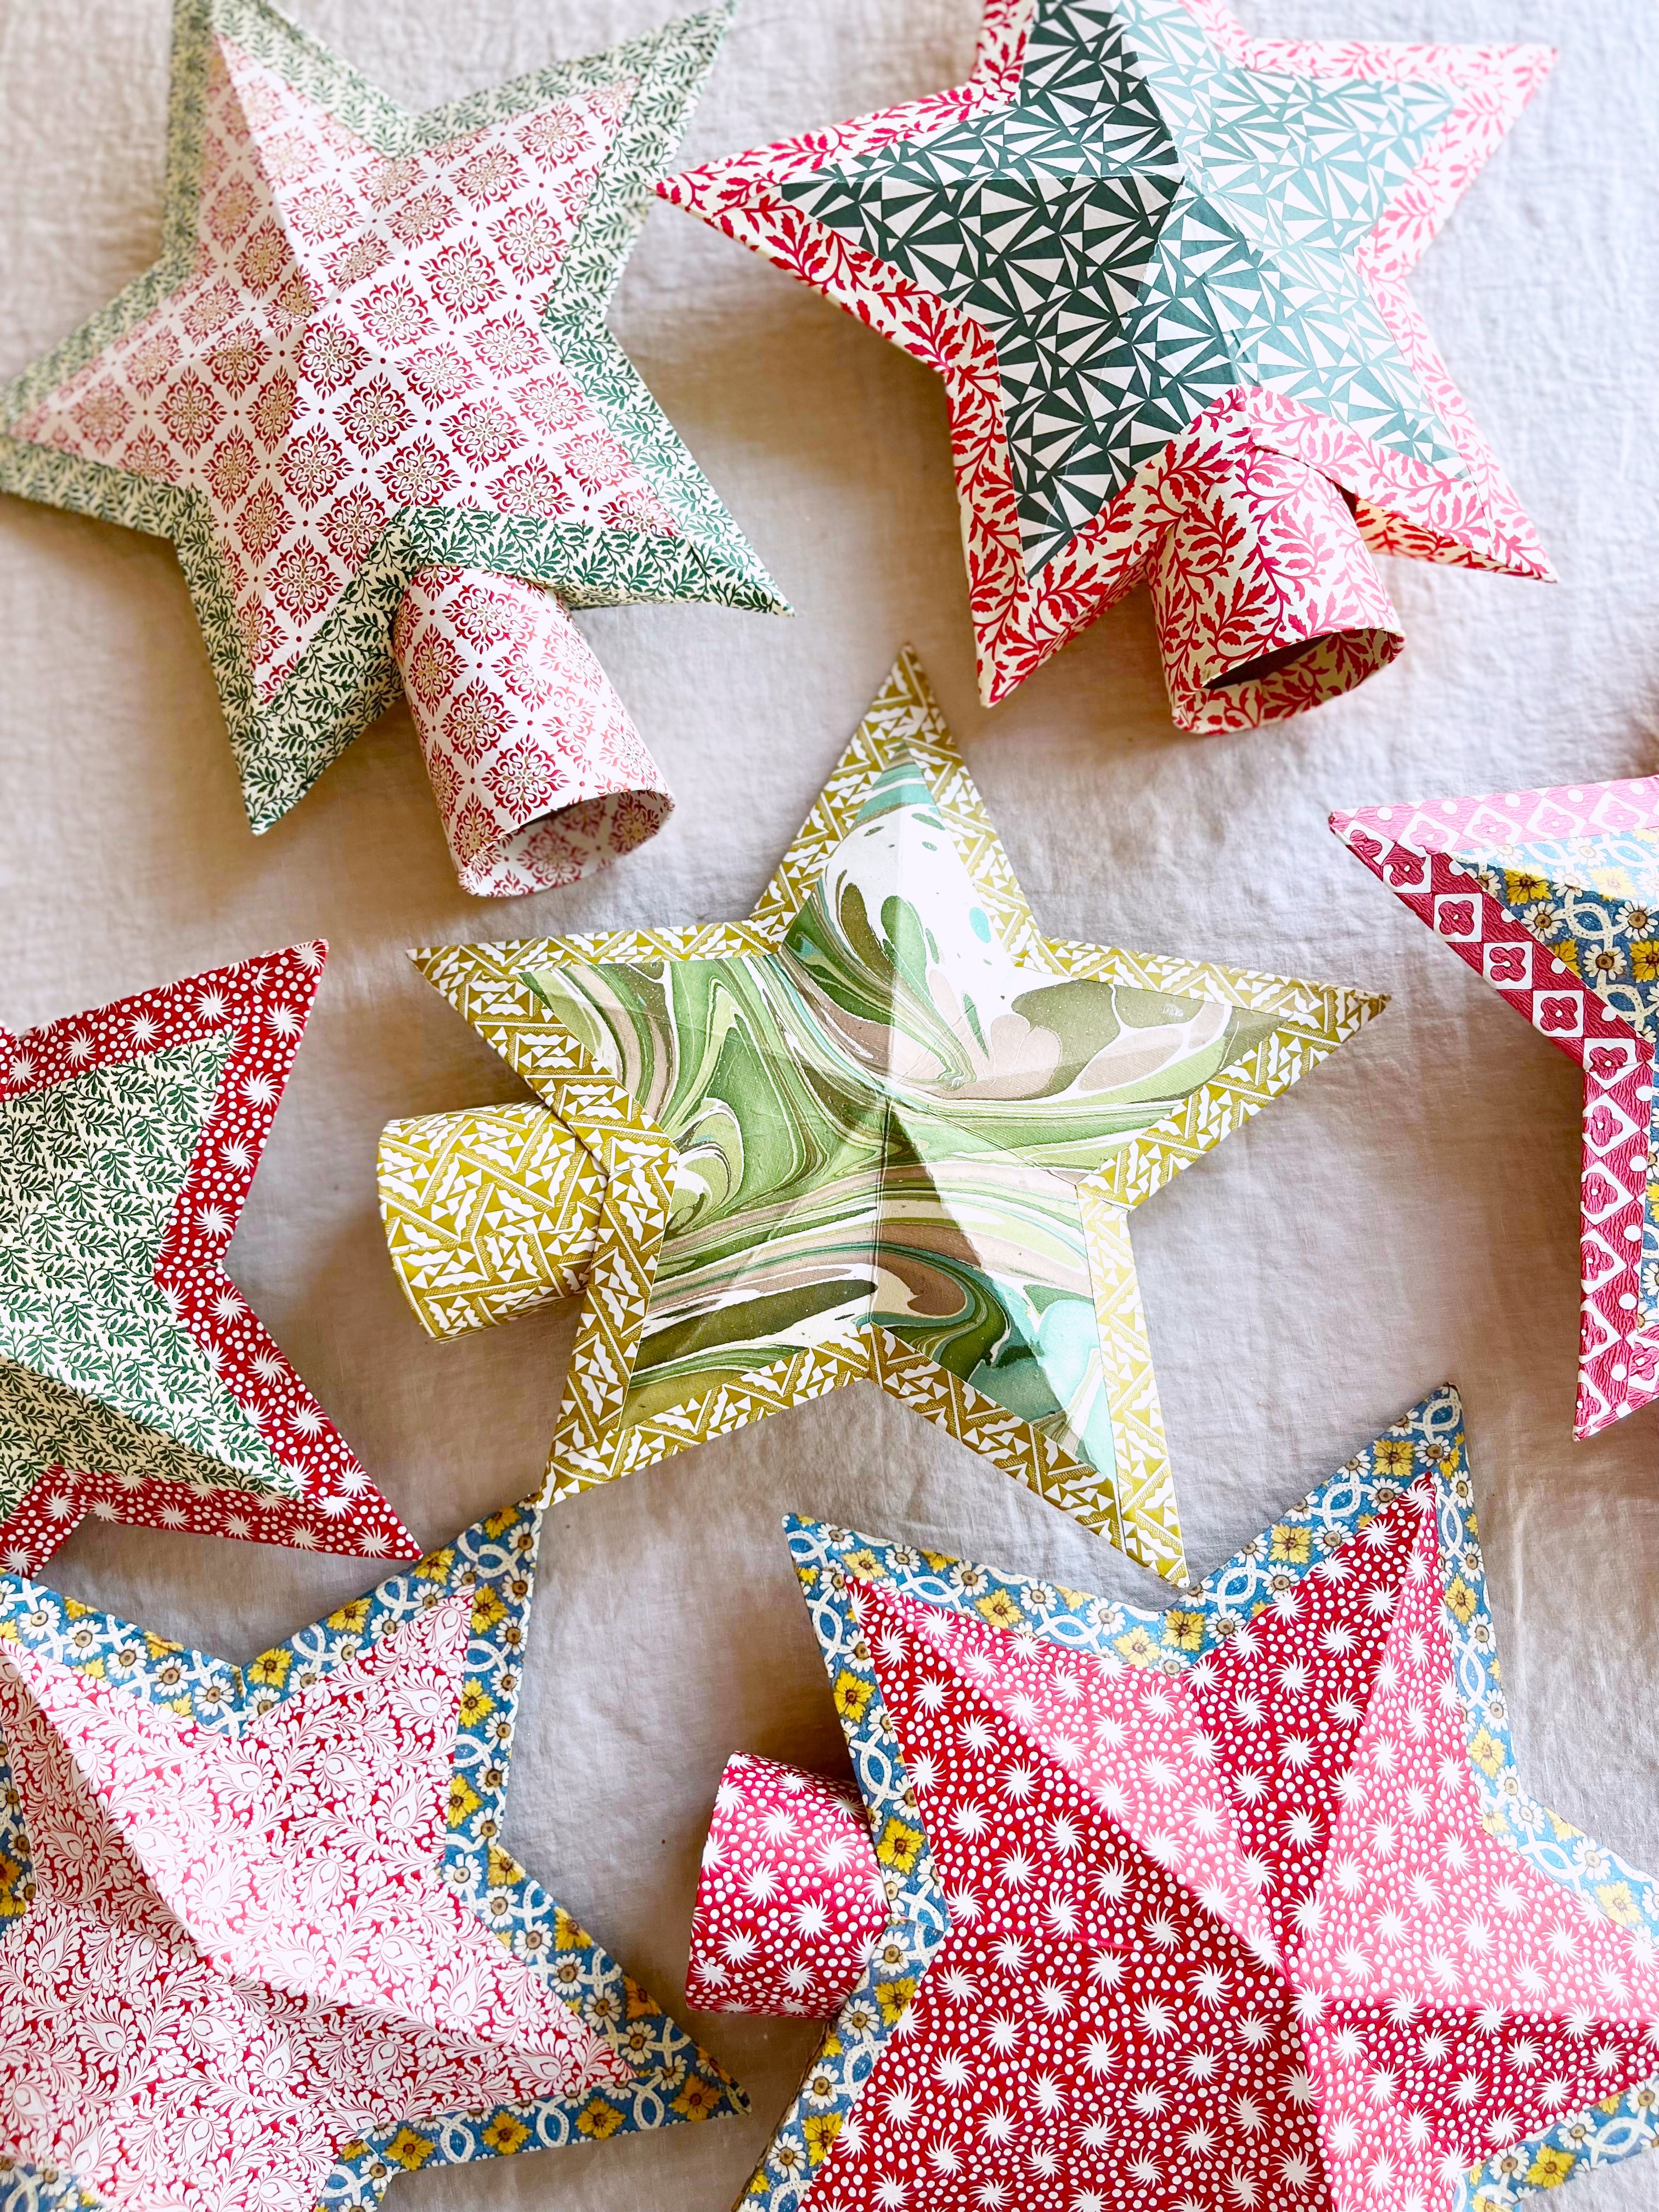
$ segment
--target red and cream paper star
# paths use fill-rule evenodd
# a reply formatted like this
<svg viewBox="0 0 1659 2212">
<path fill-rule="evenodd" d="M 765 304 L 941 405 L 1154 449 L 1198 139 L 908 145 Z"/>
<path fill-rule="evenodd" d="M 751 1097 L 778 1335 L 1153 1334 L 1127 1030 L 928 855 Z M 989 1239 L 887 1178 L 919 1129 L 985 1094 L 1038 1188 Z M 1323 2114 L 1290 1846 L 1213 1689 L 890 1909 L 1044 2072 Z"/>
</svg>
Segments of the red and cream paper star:
<svg viewBox="0 0 1659 2212">
<path fill-rule="evenodd" d="M 35 1570 L 88 1513 L 105 1519 L 375 1557 L 414 1558 L 419 1550 L 222 1267 L 319 982 L 326 948 L 307 944 L 204 974 L 15 1036 L 0 1032 L 0 1560 L 13 1572 Z"/>
<path fill-rule="evenodd" d="M 1325 2212 L 1454 2212 L 1495 2159 L 1532 2144 L 1510 2172 L 1561 2179 L 1574 2160 L 1542 2139 L 1602 2100 L 1605 2112 L 1659 2072 L 1659 1958 L 1629 1887 L 1591 1846 L 1574 1881 L 1516 1845 L 1521 1792 L 1482 1798 L 1506 1756 L 1485 1720 L 1472 1729 L 1462 1631 L 1481 1616 L 1476 1671 L 1492 1664 L 1458 1435 L 1403 1424 L 1346 1472 L 1346 1533 L 1312 1501 L 1149 1630 L 1099 1601 L 1036 1584 L 1024 1605 L 983 1570 L 805 1528 L 795 1547 L 872 1815 L 861 1851 L 817 1874 L 818 1905 L 882 1880 L 891 1900 L 886 1928 L 864 1955 L 823 2059 L 751 2186 L 756 2200 L 822 2212 L 1118 2212 L 1118 2208 L 1325 2208 Z M 749 1976 L 799 1948 L 799 1914 L 777 1916 L 767 1881 L 750 1902 Z M 721 1853 L 729 1906 L 740 1915 L 746 1863 Z M 1419 1442 L 1442 1455 L 1408 1486 L 1370 1478 L 1411 1469 Z M 776 1838 L 763 1838 L 752 1868 L 769 1873 Z M 916 1595 L 923 1583 L 951 1590 L 949 1604 Z M 1026 1608 L 1052 1614 L 1054 1633 L 1036 1630 Z"/>
</svg>

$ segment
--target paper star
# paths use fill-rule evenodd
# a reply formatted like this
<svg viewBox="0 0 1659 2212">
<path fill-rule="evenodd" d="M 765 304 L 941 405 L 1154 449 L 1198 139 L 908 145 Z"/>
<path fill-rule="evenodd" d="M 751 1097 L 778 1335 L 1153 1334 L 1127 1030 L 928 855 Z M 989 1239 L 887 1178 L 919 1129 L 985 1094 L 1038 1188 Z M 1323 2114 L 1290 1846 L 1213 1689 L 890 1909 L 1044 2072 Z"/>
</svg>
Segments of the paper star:
<svg viewBox="0 0 1659 2212">
<path fill-rule="evenodd" d="M 1528 2190 L 1642 2147 L 1659 2057 L 1659 1978 L 1647 1882 L 1528 1799 L 1511 1765 L 1455 1393 L 1428 1401 L 1164 1616 L 812 1525 L 793 1524 L 792 1544 L 869 1813 L 868 1869 L 886 1875 L 888 1926 L 744 2198 L 765 2212 L 958 2212 L 994 2204 L 1046 2212 L 1154 2203 L 1172 2207 L 1328 2205 L 1333 2212 L 1495 2212 Z"/>
<path fill-rule="evenodd" d="M 1355 992 L 1042 937 L 916 663 L 902 658 L 755 913 L 739 924 L 419 951 L 416 963 L 564 1121 L 573 1140 L 541 1178 L 548 1210 L 566 1216 L 547 1261 L 562 1283 L 586 1234 L 587 1295 L 548 1475 L 560 1497 L 859 1379 L 872 1379 L 1159 1572 L 1181 1573 L 1179 1531 L 1128 1235 L 1128 1212 L 1330 1053 L 1383 1003 Z M 455 1220 L 454 1176 L 419 1173 L 421 1125 L 401 1125 L 383 1194 L 396 1256 L 424 1320 L 443 1329 L 501 1317 L 502 1305 L 455 1298 L 448 1318 L 432 1310 L 459 1238 L 413 1234 L 421 1218 Z M 476 1279 L 519 1281 L 525 1257 L 508 1182 L 501 1229 L 474 1230 L 465 1256 Z M 459 1200 L 504 1174 L 474 1149 Z M 425 1128 L 427 1158 L 447 1154 L 453 1116 Z"/>
<path fill-rule="evenodd" d="M 1176 720 L 1190 730 L 1235 729 L 1298 711 L 1364 678 L 1399 651 L 1399 625 L 1366 549 L 1540 576 L 1549 573 L 1538 541 L 1434 349 L 1404 284 L 1409 270 L 1551 65 L 1550 52 L 1251 40 L 1215 0 L 988 0 L 974 71 L 954 89 L 688 172 L 657 189 L 847 307 L 945 377 L 983 699 L 994 704 L 1144 576 L 1152 580 Z"/>
<path fill-rule="evenodd" d="M 165 245 L 161 260 L 105 311 L 0 396 L 0 487 L 173 538 L 205 632 L 255 831 L 270 827 L 405 681 L 463 879 L 475 891 L 519 892 L 562 880 L 650 834 L 672 805 L 614 695 L 562 607 L 681 599 L 781 610 L 776 592 L 602 321 L 660 167 L 710 67 L 727 18 L 723 7 L 418 118 L 406 114 L 262 0 L 177 0 Z M 480 665 L 514 624 L 530 643 L 516 672 Z M 448 700 L 447 676 L 466 666 L 461 704 Z"/>
<path fill-rule="evenodd" d="M 1656 1120 L 1656 1055 L 1659 1039 L 1659 778 L 1382 806 L 1330 817 L 1332 829 L 1403 902 L 1538 1030 L 1581 1065 L 1583 1075 L 1581 1344 L 1575 1434 L 1588 1437 L 1659 1396 L 1659 1128 Z"/>
<path fill-rule="evenodd" d="M 221 1266 L 250 1188 L 320 980 L 326 947 L 311 943 L 192 977 L 14 1036 L 0 1031 L 0 1558 L 15 1572 L 36 1569 L 86 1516 L 375 1557 L 413 1558 L 419 1550 Z"/>
<path fill-rule="evenodd" d="M 78 2204 L 231 2212 L 254 2201 L 275 2212 L 377 2203 L 396 2172 L 742 2110 L 736 2088 L 499 1846 L 541 1516 L 534 1502 L 492 1515 L 443 1550 L 240 1671 L 15 1581 L 0 1591 L 0 1705 L 11 1784 L 0 1802 L 0 2204 L 9 2212 L 69 2180 Z"/>
</svg>

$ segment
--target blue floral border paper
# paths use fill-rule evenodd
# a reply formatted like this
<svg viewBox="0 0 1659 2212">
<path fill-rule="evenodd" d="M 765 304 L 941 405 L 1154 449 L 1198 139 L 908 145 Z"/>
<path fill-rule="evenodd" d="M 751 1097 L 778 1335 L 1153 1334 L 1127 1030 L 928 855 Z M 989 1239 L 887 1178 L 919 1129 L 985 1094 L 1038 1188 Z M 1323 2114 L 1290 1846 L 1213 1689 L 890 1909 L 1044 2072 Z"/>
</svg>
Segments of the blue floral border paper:
<svg viewBox="0 0 1659 2212">
<path fill-rule="evenodd" d="M 520 1957 L 543 1961 L 561 1996 L 636 2069 L 629 2087 L 411 2125 L 348 2146 L 319 2197 L 319 2212 L 368 2212 L 399 2173 L 747 2112 L 739 2087 L 501 1846 L 500 1838 L 544 1509 L 532 1498 L 487 1516 L 440 1550 L 241 1668 L 170 1643 L 15 1577 L 0 1577 L 0 1643 L 18 1641 L 227 1735 L 299 1692 L 332 1666 L 349 1662 L 386 1631 L 459 1589 L 472 1590 L 472 1622 L 448 1803 L 445 1871 L 459 1893 Z M 67 2173 L 0 2160 L 0 2212 L 83 2212 L 100 2203 Z M 27 1840 L 0 1747 L 0 1930 L 26 1910 L 32 1893 Z"/>
<path fill-rule="evenodd" d="M 891 1918 L 865 1976 L 835 2021 L 748 2187 L 744 2212 L 796 2212 L 884 2044 L 903 2018 L 920 1977 L 947 1928 L 947 1911 L 850 1599 L 854 1583 L 882 1580 L 908 1597 L 1075 1649 L 1177 1674 L 1293 1585 L 1426 1472 L 1434 1477 L 1443 1591 L 1472 1773 L 1489 1828 L 1534 1867 L 1621 1924 L 1659 1934 L 1659 1887 L 1528 1796 L 1516 1767 L 1488 1603 L 1459 1395 L 1449 1384 L 1422 1402 L 1169 1611 L 1147 1610 L 800 1519 L 786 1523 L 792 1553 L 824 1659 L 887 1884 Z M 1643 2151 L 1659 2139 L 1659 2081 L 1607 2100 L 1495 2156 L 1464 2178 L 1458 2212 L 1501 2212 L 1535 2190 Z"/>
</svg>

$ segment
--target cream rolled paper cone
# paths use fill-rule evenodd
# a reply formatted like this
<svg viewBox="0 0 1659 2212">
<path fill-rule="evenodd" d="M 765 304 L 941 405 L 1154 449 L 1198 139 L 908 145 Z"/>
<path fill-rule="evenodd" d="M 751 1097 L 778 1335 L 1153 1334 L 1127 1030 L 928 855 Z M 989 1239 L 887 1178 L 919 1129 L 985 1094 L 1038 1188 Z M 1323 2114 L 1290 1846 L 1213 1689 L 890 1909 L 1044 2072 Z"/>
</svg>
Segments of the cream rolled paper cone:
<svg viewBox="0 0 1659 2212">
<path fill-rule="evenodd" d="M 1289 717 L 1353 688 L 1391 662 L 1404 644 L 1399 620 L 1341 489 L 1304 461 L 1246 443 L 1170 471 L 1162 491 L 1172 514 L 1148 568 L 1166 683 L 1176 726 L 1198 734 L 1238 730 Z"/>
<path fill-rule="evenodd" d="M 545 1105 L 534 1101 L 394 1121 L 382 1133 L 378 1161 L 379 1194 L 389 1254 L 405 1294 L 428 1334 L 444 1338 L 501 1322 L 529 1310 L 582 1293 L 594 1250 L 605 1176 L 595 1158 Z"/>
<path fill-rule="evenodd" d="M 393 628 L 394 650 L 460 883 L 477 896 L 514 896 L 567 884 L 623 855 L 654 835 L 672 811 L 672 796 L 596 657 L 554 592 L 515 578 L 474 568 L 434 565 L 417 570 L 406 588 Z"/>
<path fill-rule="evenodd" d="M 722 1776 L 703 1856 L 694 1916 L 686 1986 L 688 2003 L 707 2011 L 826 2018 L 833 2016 L 860 1980 L 887 1922 L 890 1910 L 880 1854 L 884 1850 L 896 1873 L 907 1873 L 923 1842 L 920 1832 L 894 1821 L 878 1845 L 852 1793 L 815 1773 L 742 1753 L 732 1755 Z"/>
</svg>

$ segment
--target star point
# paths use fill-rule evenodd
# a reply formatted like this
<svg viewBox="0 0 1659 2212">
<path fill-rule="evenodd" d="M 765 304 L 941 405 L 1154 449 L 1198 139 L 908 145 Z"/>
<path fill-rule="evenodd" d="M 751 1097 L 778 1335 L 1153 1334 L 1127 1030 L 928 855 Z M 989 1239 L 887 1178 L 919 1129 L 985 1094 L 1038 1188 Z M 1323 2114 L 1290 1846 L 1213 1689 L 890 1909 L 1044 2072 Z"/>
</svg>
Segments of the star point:
<svg viewBox="0 0 1659 2212">
<path fill-rule="evenodd" d="M 326 1518 L 329 1550 L 411 1558 L 418 1549 L 223 1270 L 222 1258 L 243 1207 L 320 980 L 322 948 L 308 945 L 203 975 L 45 1026 L 21 1039 L 0 1090 L 0 1543 L 32 1571 L 47 1559 L 85 1515 L 280 1543 L 316 1542 L 314 1512 Z"/>
<path fill-rule="evenodd" d="M 308 2212 L 319 2201 L 376 2204 L 396 2172 L 712 2117 L 743 2107 L 737 2088 L 498 1845 L 542 1509 L 532 1501 L 494 1513 L 414 1568 L 241 1668 L 167 1644 L 25 1583 L 0 1593 L 0 2136 L 9 2205 L 70 2181 L 85 2203 L 131 2212 L 163 2202 L 191 2212 L 233 2212 L 253 2200 L 277 2212 Z"/>
<path fill-rule="evenodd" d="M 1331 817 L 1332 831 L 1474 971 L 1583 1069 L 1580 1357 L 1574 1433 L 1589 1437 L 1659 1396 L 1659 1176 L 1655 1158 L 1659 998 L 1659 778 L 1378 806 Z"/>
</svg>

